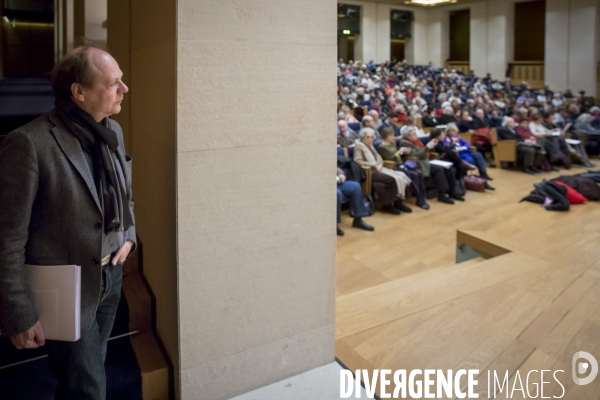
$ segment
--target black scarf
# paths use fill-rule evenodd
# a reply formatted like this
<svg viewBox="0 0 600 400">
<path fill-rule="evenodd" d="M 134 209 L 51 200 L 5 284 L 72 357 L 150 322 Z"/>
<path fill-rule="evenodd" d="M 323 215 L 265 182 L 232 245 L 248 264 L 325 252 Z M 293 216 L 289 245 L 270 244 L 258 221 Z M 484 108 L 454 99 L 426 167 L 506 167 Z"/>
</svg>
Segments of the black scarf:
<svg viewBox="0 0 600 400">
<path fill-rule="evenodd" d="M 92 156 L 93 168 L 92 172 L 101 203 L 104 219 L 104 229 L 106 233 L 126 230 L 133 225 L 133 220 L 127 200 L 126 191 L 119 175 L 125 180 L 123 161 L 116 151 L 119 144 L 116 132 L 108 127 L 108 117 L 100 123 L 96 122 L 91 115 L 79 107 L 71 100 L 56 100 L 55 104 L 63 120 L 80 143 L 83 150 Z"/>
</svg>

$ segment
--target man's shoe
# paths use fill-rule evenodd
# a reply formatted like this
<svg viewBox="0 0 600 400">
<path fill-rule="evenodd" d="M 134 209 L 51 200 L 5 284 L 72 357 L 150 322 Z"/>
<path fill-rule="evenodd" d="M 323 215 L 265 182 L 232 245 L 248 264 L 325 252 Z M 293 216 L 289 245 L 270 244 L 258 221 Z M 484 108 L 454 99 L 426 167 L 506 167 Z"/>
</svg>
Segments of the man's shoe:
<svg viewBox="0 0 600 400">
<path fill-rule="evenodd" d="M 582 162 L 585 167 L 591 168 L 595 167 L 595 164 L 592 163 L 588 160 L 583 160 L 583 162 Z"/>
<path fill-rule="evenodd" d="M 541 173 L 542 171 L 542 170 L 536 167 L 531 167 L 530 169 L 535 173 Z"/>
<path fill-rule="evenodd" d="M 430 208 L 429 204 L 428 204 L 425 202 L 421 204 L 417 204 L 417 208 L 418 207 L 425 210 L 429 210 Z"/>
<path fill-rule="evenodd" d="M 408 213 L 412 213 L 412 209 L 407 206 L 401 201 L 398 201 L 393 205 L 397 208 L 402 212 Z"/>
<path fill-rule="evenodd" d="M 525 172 L 526 174 L 533 175 L 535 174 L 535 171 L 531 168 L 526 168 L 522 171 Z"/>
<path fill-rule="evenodd" d="M 491 186 L 486 182 L 484 186 L 485 189 L 490 190 L 495 190 L 495 188 Z"/>
<path fill-rule="evenodd" d="M 557 172 L 559 171 L 559 168 L 555 166 L 552 166 L 552 171 Z"/>
<path fill-rule="evenodd" d="M 455 200 L 464 202 L 465 201 L 464 197 L 458 195 L 452 194 L 454 195 L 450 195 L 450 198 Z"/>
<path fill-rule="evenodd" d="M 474 170 L 478 168 L 474 165 L 470 163 L 463 160 L 463 163 L 467 166 L 468 170 Z"/>
<path fill-rule="evenodd" d="M 484 179 L 491 181 L 493 181 L 493 177 L 492 179 L 488 174 L 483 174 L 485 175 L 480 176 Z"/>
<path fill-rule="evenodd" d="M 353 221 L 352 227 L 365 230 L 368 231 L 374 231 L 374 227 L 371 226 L 366 223 L 360 218 L 355 218 Z"/>
<path fill-rule="evenodd" d="M 342 230 L 338 227 L 337 228 L 337 236 L 344 236 L 344 231 Z"/>
<path fill-rule="evenodd" d="M 391 205 L 386 205 L 388 206 L 383 206 L 382 209 L 383 210 L 391 214 L 396 215 L 400 215 L 400 213 L 401 213 L 399 209 Z"/>
<path fill-rule="evenodd" d="M 447 204 L 454 204 L 454 201 L 448 197 L 444 196 L 442 197 L 438 197 L 438 202 L 444 203 Z"/>
</svg>

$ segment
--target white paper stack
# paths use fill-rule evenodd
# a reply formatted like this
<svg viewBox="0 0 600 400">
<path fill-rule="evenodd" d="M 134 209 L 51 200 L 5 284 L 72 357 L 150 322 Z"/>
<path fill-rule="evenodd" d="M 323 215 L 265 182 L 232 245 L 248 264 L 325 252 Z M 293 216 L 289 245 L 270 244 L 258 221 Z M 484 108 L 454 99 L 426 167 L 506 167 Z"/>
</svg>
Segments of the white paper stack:
<svg viewBox="0 0 600 400">
<path fill-rule="evenodd" d="M 580 140 L 567 138 L 565 141 L 567 144 L 576 145 L 582 144 Z"/>
<path fill-rule="evenodd" d="M 65 341 L 77 341 L 80 337 L 80 309 L 81 287 L 81 267 L 76 265 L 48 266 L 25 265 L 28 287 L 46 339 Z"/>
<path fill-rule="evenodd" d="M 430 160 L 430 164 L 435 165 L 441 166 L 447 169 L 451 167 L 454 164 L 451 162 L 439 160 Z"/>
</svg>

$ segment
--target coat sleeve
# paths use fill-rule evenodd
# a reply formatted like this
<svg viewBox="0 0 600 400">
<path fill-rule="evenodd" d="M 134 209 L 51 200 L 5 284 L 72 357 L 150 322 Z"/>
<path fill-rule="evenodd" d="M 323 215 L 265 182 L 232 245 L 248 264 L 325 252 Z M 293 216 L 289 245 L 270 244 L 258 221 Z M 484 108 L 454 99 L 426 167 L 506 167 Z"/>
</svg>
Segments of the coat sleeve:
<svg viewBox="0 0 600 400">
<path fill-rule="evenodd" d="M 39 173 L 36 151 L 31 139 L 23 132 L 15 131 L 6 137 L 0 149 L 0 328 L 2 336 L 10 336 L 26 331 L 38 321 L 38 317 L 35 311 L 26 285 L 23 265 L 25 261 L 25 249 L 28 239 L 28 233 L 32 210 L 38 189 Z"/>
</svg>

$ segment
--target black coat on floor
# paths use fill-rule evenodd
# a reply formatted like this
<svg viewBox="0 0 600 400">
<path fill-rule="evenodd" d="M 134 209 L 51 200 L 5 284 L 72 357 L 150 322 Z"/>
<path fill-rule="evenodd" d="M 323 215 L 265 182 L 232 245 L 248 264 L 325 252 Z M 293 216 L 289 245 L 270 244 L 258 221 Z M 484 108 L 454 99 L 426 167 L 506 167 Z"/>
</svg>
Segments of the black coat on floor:
<svg viewBox="0 0 600 400">
<path fill-rule="evenodd" d="M 544 208 L 550 211 L 568 211 L 570 208 L 570 204 L 567 195 L 567 189 L 564 187 L 550 181 L 544 180 L 543 182 L 534 184 L 534 191 L 529 195 L 522 199 L 521 201 L 528 201 L 543 205 L 547 197 L 553 201 Z"/>
</svg>

